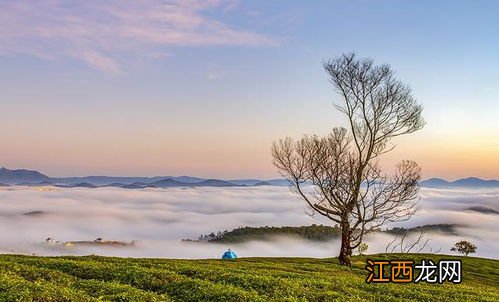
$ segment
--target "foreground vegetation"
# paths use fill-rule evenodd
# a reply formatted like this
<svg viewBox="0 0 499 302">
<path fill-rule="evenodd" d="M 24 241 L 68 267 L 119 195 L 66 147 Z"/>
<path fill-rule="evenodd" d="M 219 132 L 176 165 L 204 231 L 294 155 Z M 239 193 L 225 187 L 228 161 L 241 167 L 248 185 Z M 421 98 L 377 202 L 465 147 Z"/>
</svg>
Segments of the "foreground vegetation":
<svg viewBox="0 0 499 302">
<path fill-rule="evenodd" d="M 0 301 L 208 301 L 404 301 L 499 301 L 499 261 L 479 258 L 426 255 L 391 254 L 352 257 L 352 269 L 339 265 L 337 259 L 282 258 L 249 258 L 232 261 L 114 258 L 93 256 L 77 257 L 42 257 L 11 255 L 0 255 Z M 368 272 L 364 269 L 366 258 L 379 259 L 462 259 L 463 263 L 463 284 L 430 284 L 424 283 L 412 284 L 367 284 L 365 280 Z"/>
</svg>

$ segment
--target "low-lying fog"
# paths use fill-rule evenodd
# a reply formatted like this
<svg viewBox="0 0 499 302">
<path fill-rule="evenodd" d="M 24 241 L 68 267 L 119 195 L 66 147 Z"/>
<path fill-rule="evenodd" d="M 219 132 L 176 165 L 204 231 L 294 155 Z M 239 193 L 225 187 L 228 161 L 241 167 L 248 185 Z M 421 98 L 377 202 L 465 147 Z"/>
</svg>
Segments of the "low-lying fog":
<svg viewBox="0 0 499 302">
<path fill-rule="evenodd" d="M 322 243 L 280 237 L 271 242 L 251 242 L 243 244 L 214 244 L 181 242 L 183 238 L 197 239 L 201 234 L 232 229 L 241 226 L 294 226 L 332 223 L 319 217 L 310 217 L 305 212 L 305 204 L 283 187 L 189 188 L 128 190 L 116 188 L 87 189 L 83 188 L 56 188 L 9 187 L 0 189 L 0 253 L 21 253 L 43 255 L 80 254 L 91 254 L 138 257 L 205 258 L 219 258 L 226 248 L 232 248 L 240 257 L 261 256 L 288 256 L 329 257 L 338 255 L 339 245 L 337 241 Z M 478 206 L 499 210 L 499 189 L 436 189 L 422 188 L 421 193 L 420 212 L 403 226 L 449 223 L 462 225 L 457 236 L 429 232 L 424 237 L 431 239 L 426 250 L 441 248 L 441 253 L 448 253 L 453 243 L 462 239 L 470 241 L 478 245 L 477 256 L 499 259 L 499 238 L 497 230 L 499 215 L 466 210 Z M 48 236 L 60 241 L 93 240 L 99 237 L 109 240 L 138 241 L 134 247 L 50 247 L 43 243 Z M 386 234 L 377 234 L 368 238 L 369 253 L 384 252 L 386 246 L 392 237 Z"/>
</svg>

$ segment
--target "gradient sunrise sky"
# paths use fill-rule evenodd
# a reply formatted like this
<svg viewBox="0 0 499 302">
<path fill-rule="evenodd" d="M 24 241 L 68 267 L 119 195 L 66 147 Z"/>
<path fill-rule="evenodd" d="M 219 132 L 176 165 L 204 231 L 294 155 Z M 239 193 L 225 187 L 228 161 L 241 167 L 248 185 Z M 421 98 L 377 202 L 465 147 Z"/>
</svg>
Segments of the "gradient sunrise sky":
<svg viewBox="0 0 499 302">
<path fill-rule="evenodd" d="M 331 104 L 339 98 L 334 92 L 322 67 L 322 60 L 355 50 L 362 57 L 371 57 L 378 63 L 389 63 L 401 79 L 412 87 L 414 95 L 423 106 L 427 126 L 419 132 L 396 140 L 398 147 L 382 161 L 388 168 L 401 159 L 415 159 L 423 168 L 425 177 L 437 176 L 452 179 L 470 176 L 499 179 L 499 1 L 173 1 L 0 1 L 0 167 L 36 169 L 53 176 L 102 175 L 190 175 L 221 178 L 274 177 L 279 176 L 271 163 L 270 144 L 282 136 L 298 137 L 306 133 L 326 134 L 332 127 L 344 124 L 344 119 Z"/>
</svg>

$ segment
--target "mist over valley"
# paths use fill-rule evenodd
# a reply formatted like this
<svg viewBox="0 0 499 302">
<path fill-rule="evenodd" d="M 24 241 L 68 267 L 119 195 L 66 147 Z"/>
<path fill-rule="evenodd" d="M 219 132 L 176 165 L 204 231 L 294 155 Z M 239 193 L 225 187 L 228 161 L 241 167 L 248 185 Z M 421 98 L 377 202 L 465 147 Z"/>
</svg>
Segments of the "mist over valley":
<svg viewBox="0 0 499 302">
<path fill-rule="evenodd" d="M 277 236 L 271 240 L 260 240 L 238 243 L 208 243 L 182 242 L 185 238 L 197 239 L 201 234 L 234 229 L 239 227 L 288 226 L 305 226 L 315 224 L 332 225 L 329 221 L 318 216 L 312 217 L 307 214 L 308 210 L 302 202 L 285 187 L 278 186 L 150 188 L 131 190 L 110 187 L 92 188 L 66 188 L 50 186 L 9 186 L 0 188 L 0 252 L 45 255 L 82 255 L 91 254 L 132 257 L 205 258 L 219 258 L 224 250 L 230 247 L 242 257 L 272 256 L 329 257 L 337 254 L 339 247 L 338 239 L 319 242 L 302 239 L 292 236 Z M 497 258 L 499 254 L 499 244 L 495 229 L 499 217 L 497 213 L 499 196 L 499 188 L 421 188 L 420 211 L 409 221 L 385 227 L 413 227 L 435 224 L 454 224 L 457 234 L 427 231 L 424 236 L 430 240 L 425 251 L 441 249 L 441 253 L 450 253 L 449 249 L 456 242 L 463 239 L 473 242 L 478 246 L 476 255 L 482 257 Z M 394 235 L 387 233 L 376 233 L 367 237 L 368 253 L 383 252 Z M 104 240 L 135 243 L 122 246 L 95 244 L 79 244 L 66 247 L 62 243 L 77 241 L 93 241 L 98 238 Z M 45 242 L 48 237 L 62 244 L 50 245 Z"/>
</svg>

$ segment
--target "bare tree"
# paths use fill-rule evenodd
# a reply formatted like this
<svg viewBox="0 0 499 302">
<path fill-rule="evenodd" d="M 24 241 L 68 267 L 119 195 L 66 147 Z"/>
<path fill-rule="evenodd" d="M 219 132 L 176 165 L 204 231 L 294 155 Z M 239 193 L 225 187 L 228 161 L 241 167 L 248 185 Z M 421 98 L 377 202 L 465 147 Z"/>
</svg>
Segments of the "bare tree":
<svg viewBox="0 0 499 302">
<path fill-rule="evenodd" d="M 324 63 L 324 67 L 330 77 L 331 83 L 342 98 L 342 102 L 334 106 L 347 117 L 348 130 L 344 128 L 334 128 L 328 136 L 324 137 L 306 135 L 297 142 L 288 137 L 273 143 L 272 150 L 274 164 L 289 182 L 292 191 L 298 194 L 312 209 L 314 213 L 318 213 L 339 224 L 342 231 L 342 241 L 339 258 L 340 264 L 349 265 L 353 249 L 357 248 L 365 235 L 386 223 L 407 220 L 415 213 L 421 170 L 414 161 L 403 161 L 396 166 L 395 173 L 390 176 L 382 172 L 377 159 L 383 154 L 393 149 L 392 138 L 419 130 L 425 125 L 421 116 L 422 108 L 412 96 L 410 88 L 397 79 L 388 65 L 375 66 L 370 59 L 357 59 L 355 54 L 348 54 Z"/>
<path fill-rule="evenodd" d="M 426 247 L 430 240 L 430 239 L 424 240 L 425 231 L 420 231 L 418 236 L 414 241 L 407 243 L 406 241 L 409 234 L 409 229 L 402 233 L 403 234 L 397 234 L 391 242 L 387 245 L 385 249 L 385 253 L 392 253 L 396 252 L 405 253 L 410 253 L 413 249 L 417 249 L 417 253 L 422 252 Z M 432 253 L 433 249 L 430 249 L 430 253 Z M 399 236 L 400 235 L 400 239 Z"/>
</svg>

